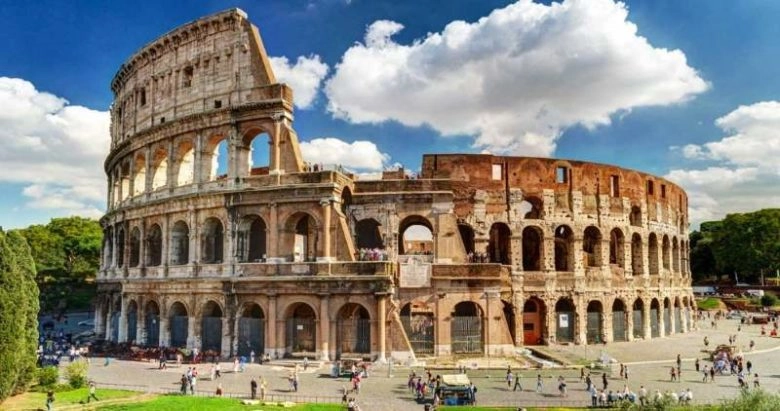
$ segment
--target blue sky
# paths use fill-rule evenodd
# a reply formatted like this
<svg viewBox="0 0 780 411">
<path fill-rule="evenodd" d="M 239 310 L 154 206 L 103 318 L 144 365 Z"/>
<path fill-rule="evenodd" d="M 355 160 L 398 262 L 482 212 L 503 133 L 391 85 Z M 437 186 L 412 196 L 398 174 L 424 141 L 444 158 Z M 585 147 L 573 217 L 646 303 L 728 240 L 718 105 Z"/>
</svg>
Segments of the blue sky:
<svg viewBox="0 0 780 411">
<path fill-rule="evenodd" d="M 240 7 L 258 27 L 278 77 L 296 87 L 295 127 L 309 161 L 343 163 L 366 175 L 400 163 L 415 172 L 424 153 L 461 152 L 551 156 L 610 163 L 668 177 L 688 189 L 693 223 L 735 212 L 780 205 L 780 115 L 777 40 L 780 36 L 780 1 L 630 1 L 624 4 L 605 0 L 550 2 L 476 0 L 406 1 L 402 0 L 216 1 L 157 1 L 135 2 L 0 0 L 4 24 L 0 26 L 0 181 L 0 225 L 9 228 L 47 222 L 50 217 L 75 214 L 98 216 L 105 208 L 105 182 L 101 167 L 108 141 L 106 112 L 113 98 L 108 85 L 120 64 L 140 47 L 178 25 L 227 8 Z"/>
</svg>

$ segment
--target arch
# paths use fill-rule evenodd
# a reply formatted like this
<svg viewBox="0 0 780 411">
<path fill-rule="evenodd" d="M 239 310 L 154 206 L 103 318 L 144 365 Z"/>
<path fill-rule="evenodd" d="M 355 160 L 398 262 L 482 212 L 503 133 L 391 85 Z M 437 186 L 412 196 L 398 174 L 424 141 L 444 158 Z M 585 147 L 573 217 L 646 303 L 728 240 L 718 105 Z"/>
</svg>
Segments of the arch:
<svg viewBox="0 0 780 411">
<path fill-rule="evenodd" d="M 341 193 L 340 210 L 342 214 L 346 216 L 348 210 L 351 206 L 353 201 L 351 189 L 348 187 L 344 187 Z"/>
<path fill-rule="evenodd" d="M 176 159 L 174 172 L 176 176 L 176 186 L 181 186 L 191 184 L 194 182 L 195 161 L 194 154 L 194 146 L 191 140 L 187 139 L 180 143 L 176 151 L 177 158 Z"/>
<path fill-rule="evenodd" d="M 457 354 L 481 354 L 483 351 L 483 318 L 482 311 L 478 304 L 471 301 L 462 301 L 455 305 L 451 314 L 451 341 L 452 353 Z"/>
<path fill-rule="evenodd" d="M 189 229 L 187 224 L 182 219 L 175 222 L 171 231 L 170 250 L 170 265 L 183 265 L 189 263 Z"/>
<path fill-rule="evenodd" d="M 633 304 L 633 337 L 638 339 L 639 338 L 645 338 L 644 325 L 644 303 L 641 298 L 637 298 Z"/>
<path fill-rule="evenodd" d="M 317 344 L 317 317 L 314 309 L 306 303 L 295 303 L 288 307 L 286 318 L 286 341 L 285 349 L 287 354 L 300 353 L 309 353 L 310 357 L 316 352 Z"/>
<path fill-rule="evenodd" d="M 338 311 L 336 324 L 337 328 L 337 358 L 341 358 L 345 354 L 370 354 L 371 350 L 371 323 L 369 312 L 363 305 L 356 303 L 346 303 Z"/>
<path fill-rule="evenodd" d="M 247 215 L 241 219 L 238 232 L 237 250 L 238 256 L 240 262 L 260 262 L 265 261 L 267 254 L 267 226 L 264 220 L 258 215 Z"/>
<path fill-rule="evenodd" d="M 246 175 L 250 176 L 255 175 L 265 175 L 269 174 L 272 164 L 273 155 L 272 152 L 273 148 L 271 136 L 266 131 L 250 130 L 245 135 L 243 139 L 243 146 L 241 152 L 246 149 L 246 162 L 241 164 L 246 164 Z"/>
<path fill-rule="evenodd" d="M 202 232 L 202 259 L 205 264 L 217 264 L 222 263 L 223 259 L 224 241 L 224 229 L 221 220 L 215 217 L 209 217 L 204 221 Z"/>
<path fill-rule="evenodd" d="M 664 235 L 662 242 L 662 267 L 667 270 L 671 269 L 670 268 L 670 243 L 668 235 Z"/>
<path fill-rule="evenodd" d="M 619 266 L 617 267 L 625 268 L 625 238 L 623 233 L 621 229 L 617 228 L 613 228 L 610 232 L 609 263 L 612 264 Z"/>
<path fill-rule="evenodd" d="M 153 224 L 150 228 L 148 238 L 147 236 L 146 259 L 146 266 L 160 266 L 162 263 L 162 251 L 163 237 L 162 230 L 158 224 Z"/>
<path fill-rule="evenodd" d="M 648 240 L 648 255 L 649 275 L 659 275 L 659 270 L 658 247 L 658 242 L 657 237 L 655 233 L 650 233 Z"/>
<path fill-rule="evenodd" d="M 458 229 L 461 241 L 462 241 L 466 255 L 473 256 L 475 252 L 475 234 L 473 228 L 469 225 L 465 223 L 458 223 Z"/>
<path fill-rule="evenodd" d="M 678 244 L 678 240 L 675 236 L 672 241 L 672 273 L 679 275 L 680 273 L 680 249 Z"/>
<path fill-rule="evenodd" d="M 381 234 L 381 224 L 376 220 L 372 218 L 366 218 L 358 221 L 355 226 L 357 249 L 384 249 L 384 243 Z"/>
<path fill-rule="evenodd" d="M 187 347 L 189 317 L 188 312 L 184 304 L 177 301 L 172 304 L 169 310 L 169 323 L 170 347 Z"/>
<path fill-rule="evenodd" d="M 643 254 L 642 239 L 640 234 L 636 233 L 632 234 L 631 251 L 631 262 L 633 274 L 636 276 L 644 274 L 644 267 Z"/>
<path fill-rule="evenodd" d="M 555 243 L 554 247 L 555 253 L 555 271 L 573 271 L 574 264 L 573 263 L 573 233 L 570 227 L 566 225 L 560 225 L 555 230 Z"/>
<path fill-rule="evenodd" d="M 601 302 L 597 300 L 592 300 L 588 303 L 587 310 L 586 340 L 588 344 L 596 344 L 604 342 L 603 337 L 603 307 Z"/>
<path fill-rule="evenodd" d="M 672 308 L 670 300 L 667 296 L 663 301 L 664 323 L 664 335 L 668 336 L 671 334 L 672 316 Z"/>
<path fill-rule="evenodd" d="M 633 205 L 635 206 L 632 206 L 630 211 L 629 220 L 631 226 L 640 227 L 642 226 L 642 215 L 641 210 L 639 206 Z"/>
<path fill-rule="evenodd" d="M 130 300 L 127 305 L 126 324 L 126 341 L 132 344 L 135 344 L 137 338 L 138 310 L 138 305 L 135 300 Z"/>
<path fill-rule="evenodd" d="M 502 222 L 497 222 L 492 224 L 489 234 L 489 241 L 487 249 L 487 253 L 489 258 L 489 262 L 494 263 L 499 263 L 505 265 L 511 265 L 511 230 L 507 224 Z"/>
<path fill-rule="evenodd" d="M 112 227 L 108 227 L 104 230 L 103 241 L 103 264 L 104 268 L 111 268 L 113 264 L 114 248 L 114 236 Z"/>
<path fill-rule="evenodd" d="M 162 148 L 158 148 L 155 152 L 151 162 L 152 168 L 152 191 L 157 190 L 166 186 L 167 185 L 168 163 L 168 154 L 166 150 Z"/>
<path fill-rule="evenodd" d="M 602 236 L 600 230 L 594 226 L 589 226 L 584 230 L 583 241 L 584 265 L 587 267 L 598 267 L 602 265 L 602 255 L 601 246 Z"/>
<path fill-rule="evenodd" d="M 219 304 L 210 299 L 203 307 L 202 311 L 201 326 L 201 345 L 204 352 L 209 351 L 214 351 L 218 353 L 222 352 L 222 320 L 223 314 L 222 309 Z"/>
<path fill-rule="evenodd" d="M 523 229 L 522 234 L 522 247 L 523 269 L 525 271 L 542 271 L 542 258 L 544 251 L 543 234 L 540 228 L 532 226 L 528 226 Z"/>
<path fill-rule="evenodd" d="M 652 298 L 650 307 L 651 337 L 656 338 L 660 337 L 660 319 L 661 321 L 660 312 L 660 306 L 659 302 L 656 298 Z"/>
<path fill-rule="evenodd" d="M 140 237 L 141 239 L 140 231 L 138 227 L 134 227 L 131 231 L 130 240 L 130 259 L 129 263 L 130 267 L 138 267 L 140 260 Z"/>
<path fill-rule="evenodd" d="M 619 342 L 622 341 L 628 341 L 628 322 L 626 306 L 622 300 L 616 298 L 613 303 L 612 308 L 613 341 Z"/>
<path fill-rule="evenodd" d="M 286 230 L 291 236 L 288 244 L 292 244 L 292 261 L 300 262 L 305 261 L 314 261 L 318 253 L 319 238 L 317 221 L 309 214 L 305 212 L 296 212 L 287 219 Z"/>
<path fill-rule="evenodd" d="M 427 218 L 417 215 L 412 215 L 403 219 L 399 226 L 399 255 L 410 254 L 433 254 L 433 226 Z"/>
<path fill-rule="evenodd" d="M 675 333 L 682 333 L 683 329 L 682 324 L 682 310 L 680 296 L 676 296 L 674 302 L 674 315 L 675 329 Z"/>
<path fill-rule="evenodd" d="M 531 297 L 524 303 L 523 310 L 523 339 L 524 345 L 541 345 L 543 342 L 545 319 L 547 318 L 546 311 L 546 307 L 543 301 L 536 297 Z"/>
<path fill-rule="evenodd" d="M 125 264 L 125 260 L 124 256 L 125 252 L 125 232 L 124 228 L 120 226 L 116 231 L 117 263 L 117 267 L 123 268 Z"/>
<path fill-rule="evenodd" d="M 574 342 L 575 334 L 575 321 L 576 317 L 574 304 L 571 299 L 563 297 L 556 302 L 555 308 L 556 318 L 556 340 L 559 342 Z"/>
<path fill-rule="evenodd" d="M 147 346 L 154 347 L 159 346 L 160 322 L 160 308 L 156 301 L 151 300 L 146 303 L 144 310 L 144 315 L 145 335 L 144 344 Z"/>
<path fill-rule="evenodd" d="M 238 320 L 238 356 L 251 357 L 252 352 L 259 354 L 264 352 L 265 320 L 265 316 L 261 307 L 256 303 L 251 302 L 244 305 Z"/>
<path fill-rule="evenodd" d="M 135 158 L 133 168 L 134 172 L 133 181 L 133 196 L 136 196 L 142 194 L 146 191 L 146 160 L 143 154 L 138 154 Z"/>
<path fill-rule="evenodd" d="M 415 354 L 434 354 L 434 338 L 435 324 L 433 311 L 427 303 L 419 301 L 415 301 L 406 304 L 401 308 L 400 313 L 401 321 L 406 335 Z"/>
<path fill-rule="evenodd" d="M 206 149 L 203 154 L 202 166 L 208 171 L 206 181 L 212 181 L 227 177 L 229 166 L 229 146 L 227 138 L 223 135 L 216 135 L 211 137 Z"/>
<path fill-rule="evenodd" d="M 543 211 L 542 204 L 543 204 L 542 200 L 538 197 L 534 196 L 529 196 L 524 198 L 520 206 L 520 210 L 523 215 L 523 219 L 542 219 Z"/>
</svg>

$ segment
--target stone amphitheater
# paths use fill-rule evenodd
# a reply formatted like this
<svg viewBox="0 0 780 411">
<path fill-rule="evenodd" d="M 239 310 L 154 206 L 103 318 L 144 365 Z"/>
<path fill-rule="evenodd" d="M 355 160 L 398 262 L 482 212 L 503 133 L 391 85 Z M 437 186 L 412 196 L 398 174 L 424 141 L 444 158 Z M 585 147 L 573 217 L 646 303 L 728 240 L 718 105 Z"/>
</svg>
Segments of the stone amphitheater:
<svg viewBox="0 0 780 411">
<path fill-rule="evenodd" d="M 413 356 L 509 356 L 522 346 L 544 344 L 592 344 L 655 338 L 688 331 L 694 307 L 689 266 L 687 195 L 680 187 L 660 177 L 608 165 L 557 159 L 465 154 L 424 154 L 419 174 L 412 178 L 402 170 L 385 171 L 379 180 L 363 180 L 349 172 L 349 165 L 307 164 L 302 157 L 293 123 L 293 89 L 277 82 L 258 31 L 242 10 L 232 9 L 178 27 L 141 48 L 122 65 L 112 81 L 111 148 L 104 165 L 108 182 L 108 211 L 101 221 L 105 234 L 96 305 L 96 332 L 107 340 L 153 346 L 184 347 L 215 351 L 224 357 L 264 352 L 276 357 L 403 359 Z M 268 164 L 255 164 L 260 155 Z"/>
</svg>

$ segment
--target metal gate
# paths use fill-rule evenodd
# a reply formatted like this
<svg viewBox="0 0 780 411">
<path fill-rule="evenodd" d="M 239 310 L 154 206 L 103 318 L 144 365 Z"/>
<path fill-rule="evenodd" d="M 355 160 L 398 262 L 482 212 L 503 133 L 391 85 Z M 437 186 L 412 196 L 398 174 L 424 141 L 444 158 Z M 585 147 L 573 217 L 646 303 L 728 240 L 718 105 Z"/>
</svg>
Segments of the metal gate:
<svg viewBox="0 0 780 411">
<path fill-rule="evenodd" d="M 588 344 L 597 344 L 602 342 L 601 328 L 602 316 L 602 312 L 587 312 L 587 329 L 586 338 Z"/>
<path fill-rule="evenodd" d="M 413 350 L 417 354 L 434 354 L 434 323 L 432 315 L 414 315 L 412 316 L 403 316 L 401 319 L 403 326 Z"/>
<path fill-rule="evenodd" d="M 682 315 L 681 308 L 679 307 L 675 307 L 674 311 L 675 317 L 675 332 L 677 333 L 681 333 L 683 332 L 682 325 Z"/>
<path fill-rule="evenodd" d="M 656 338 L 660 337 L 658 309 L 652 307 L 650 311 L 651 331 L 651 337 Z"/>
<path fill-rule="evenodd" d="M 120 313 L 118 312 L 113 312 L 110 319 L 111 323 L 111 331 L 110 340 L 116 342 L 118 342 L 119 329 L 119 321 Z"/>
<path fill-rule="evenodd" d="M 642 310 L 633 310 L 633 334 L 634 338 L 644 338 L 644 327 L 643 314 Z"/>
<path fill-rule="evenodd" d="M 188 330 L 188 316 L 172 316 L 170 322 L 170 328 L 171 332 L 170 337 L 170 346 L 175 348 L 187 346 Z"/>
<path fill-rule="evenodd" d="M 482 333 L 482 317 L 470 316 L 454 316 L 451 322 L 451 339 L 452 353 L 463 354 L 483 354 Z"/>
<path fill-rule="evenodd" d="M 238 355 L 241 356 L 249 356 L 253 350 L 258 356 L 264 352 L 264 319 L 247 317 L 241 317 L 239 320 Z"/>
<path fill-rule="evenodd" d="M 145 334 L 145 345 L 153 347 L 159 346 L 159 339 L 160 323 L 158 315 L 146 315 Z"/>
<path fill-rule="evenodd" d="M 664 329 L 665 334 L 663 334 L 667 336 L 671 334 L 671 317 L 672 319 L 671 313 L 671 309 L 665 307 L 664 312 L 664 317 L 665 331 Z"/>
<path fill-rule="evenodd" d="M 560 312 L 556 312 L 556 337 L 558 342 L 574 342 L 574 312 L 562 312 L 558 311 Z"/>
<path fill-rule="evenodd" d="M 613 311 L 612 315 L 613 329 L 613 341 L 627 341 L 626 322 L 626 316 L 624 311 Z"/>
<path fill-rule="evenodd" d="M 126 342 L 134 343 L 137 338 L 137 311 L 131 311 L 127 316 L 127 337 Z"/>
<path fill-rule="evenodd" d="M 370 353 L 370 319 L 356 318 L 354 319 L 339 319 L 337 322 L 337 329 L 338 349 L 339 353 Z"/>
<path fill-rule="evenodd" d="M 289 318 L 287 321 L 287 336 L 286 345 L 288 353 L 299 352 L 316 352 L 316 319 L 312 318 Z"/>
<path fill-rule="evenodd" d="M 201 346 L 203 351 L 212 350 L 221 353 L 222 349 L 222 317 L 212 317 L 206 316 L 202 318 L 201 341 Z"/>
</svg>

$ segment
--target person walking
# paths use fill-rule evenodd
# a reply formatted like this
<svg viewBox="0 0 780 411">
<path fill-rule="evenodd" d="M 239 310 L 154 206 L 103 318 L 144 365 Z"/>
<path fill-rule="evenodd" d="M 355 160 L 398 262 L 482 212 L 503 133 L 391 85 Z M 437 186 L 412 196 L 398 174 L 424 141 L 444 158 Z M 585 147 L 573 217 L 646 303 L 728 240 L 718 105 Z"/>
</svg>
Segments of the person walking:
<svg viewBox="0 0 780 411">
<path fill-rule="evenodd" d="M 180 381 L 180 392 L 183 396 L 187 393 L 187 388 L 189 384 L 189 381 L 186 375 L 187 374 L 182 374 Z"/>
<path fill-rule="evenodd" d="M 264 377 L 261 377 L 260 384 L 260 399 L 265 402 L 267 387 L 267 382 Z"/>
<path fill-rule="evenodd" d="M 759 375 L 756 373 L 755 372 L 753 382 L 754 388 L 760 388 Z"/>
<path fill-rule="evenodd" d="M 214 394 L 218 397 L 221 397 L 223 394 L 223 390 L 222 385 L 223 384 L 219 383 L 216 389 L 216 393 Z"/>
<path fill-rule="evenodd" d="M 100 401 L 99 400 L 96 395 L 96 385 L 94 381 L 90 381 L 89 385 L 87 402 L 88 404 L 92 398 L 96 401 Z"/>
<path fill-rule="evenodd" d="M 257 382 L 254 377 L 251 380 L 250 384 L 251 394 L 251 399 L 255 399 L 256 397 L 257 389 L 258 385 Z"/>
<path fill-rule="evenodd" d="M 513 391 L 517 391 L 517 390 L 519 386 L 520 391 L 524 391 L 523 390 L 521 383 L 521 375 L 518 371 L 517 373 L 516 371 L 514 380 L 515 380 L 514 384 Z"/>
<path fill-rule="evenodd" d="M 699 358 L 696 358 L 695 363 L 695 368 L 696 372 L 699 372 L 700 370 L 700 362 Z"/>
<path fill-rule="evenodd" d="M 607 378 L 606 373 L 602 373 L 602 376 L 603 390 L 606 391 L 608 386 L 608 382 Z"/>
<path fill-rule="evenodd" d="M 640 404 L 643 408 L 646 405 L 647 401 L 647 393 L 648 395 L 646 388 L 642 385 L 640 388 L 638 395 L 639 397 Z"/>
<path fill-rule="evenodd" d="M 538 393 L 542 393 L 543 389 L 543 385 L 541 373 L 537 375 L 536 392 Z"/>
<path fill-rule="evenodd" d="M 671 367 L 670 372 L 670 381 L 672 382 L 676 381 L 676 371 L 675 367 Z"/>
<path fill-rule="evenodd" d="M 628 380 L 629 378 L 629 370 L 628 366 L 625 366 L 624 369 L 624 376 L 625 380 Z"/>
<path fill-rule="evenodd" d="M 507 372 L 505 378 L 508 388 L 512 388 L 513 380 L 514 380 L 514 376 L 511 371 L 512 370 L 507 370 Z"/>
<path fill-rule="evenodd" d="M 190 380 L 190 389 L 192 396 L 193 394 L 194 396 L 197 383 L 197 375 L 195 374 L 193 374 Z"/>
<path fill-rule="evenodd" d="M 752 363 L 749 359 L 746 363 L 747 372 L 750 373 L 751 373 L 752 367 Z"/>
<path fill-rule="evenodd" d="M 47 392 L 46 403 L 46 409 L 47 411 L 51 411 L 53 410 L 53 406 L 52 405 L 55 400 L 54 391 L 50 390 Z"/>
</svg>

